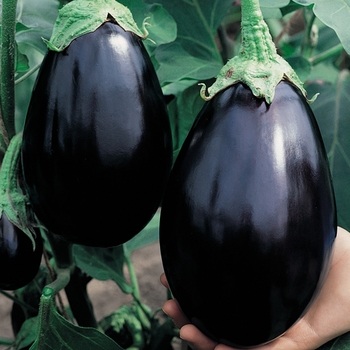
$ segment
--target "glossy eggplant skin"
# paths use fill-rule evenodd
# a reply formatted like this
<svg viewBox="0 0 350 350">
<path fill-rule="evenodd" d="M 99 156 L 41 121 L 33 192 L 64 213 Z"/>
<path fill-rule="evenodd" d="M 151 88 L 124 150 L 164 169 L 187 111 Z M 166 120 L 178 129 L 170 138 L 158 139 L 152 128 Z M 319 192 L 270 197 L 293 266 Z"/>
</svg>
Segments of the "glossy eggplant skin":
<svg viewBox="0 0 350 350">
<path fill-rule="evenodd" d="M 43 249 L 43 241 L 39 231 L 36 232 L 36 236 L 35 240 L 36 246 L 34 252 L 32 243 L 29 237 L 17 227 L 10 222 L 4 212 L 0 219 L 0 289 L 7 290 L 14 290 L 22 287 L 29 283 L 37 274 L 40 266 Z"/>
<path fill-rule="evenodd" d="M 122 244 L 142 230 L 158 209 L 172 164 L 172 146 L 170 126 L 166 107 L 158 80 L 153 66 L 140 38 L 130 32 L 126 32 L 116 23 L 106 22 L 95 31 L 77 38 L 61 53 L 49 51 L 43 63 L 32 96 L 25 123 L 23 137 L 22 157 L 25 182 L 32 206 L 37 216 L 48 229 L 72 242 L 90 246 L 107 247 Z"/>
<path fill-rule="evenodd" d="M 271 105 L 253 96 L 249 88 L 242 84 L 233 85 L 217 95 L 204 106 L 188 136 L 174 165 L 163 202 L 160 225 L 160 246 L 165 273 L 171 290 L 189 320 L 210 337 L 215 340 L 231 346 L 248 347 L 266 343 L 281 335 L 303 315 L 318 292 L 328 272 L 337 225 L 335 199 L 327 158 L 319 130 L 313 114 L 305 99 L 296 88 L 286 82 L 279 82 L 274 99 Z"/>
</svg>

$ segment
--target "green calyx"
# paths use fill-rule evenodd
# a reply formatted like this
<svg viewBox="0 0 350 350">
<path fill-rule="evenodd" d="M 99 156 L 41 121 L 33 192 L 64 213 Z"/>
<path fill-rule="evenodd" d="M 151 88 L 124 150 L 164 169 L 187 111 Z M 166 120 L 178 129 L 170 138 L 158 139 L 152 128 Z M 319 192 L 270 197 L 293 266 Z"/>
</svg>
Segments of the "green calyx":
<svg viewBox="0 0 350 350">
<path fill-rule="evenodd" d="M 290 65 L 278 54 L 267 25 L 264 20 L 259 5 L 259 0 L 241 0 L 242 12 L 242 19 L 241 23 L 242 31 L 242 44 L 238 55 L 229 60 L 219 73 L 213 85 L 208 88 L 203 84 L 200 92 L 201 96 L 204 100 L 210 100 L 219 92 L 234 84 L 241 82 L 249 86 L 252 92 L 256 97 L 265 99 L 268 104 L 272 103 L 277 85 L 280 81 L 285 80 L 290 82 L 300 89 L 300 90 L 306 98 L 306 91 L 297 75 Z M 315 96 L 310 102 L 311 102 L 317 97 Z"/>
<path fill-rule="evenodd" d="M 148 24 L 144 20 L 142 30 L 139 28 L 133 18 L 132 14 L 128 8 L 114 0 L 74 0 L 65 5 L 59 12 L 58 17 L 54 26 L 52 35 L 49 41 L 44 40 L 50 50 L 59 52 L 64 50 L 73 40 L 83 35 L 94 31 L 106 21 L 114 21 L 126 31 L 132 32 L 143 39 L 147 39 L 148 33 L 145 27 Z"/>
<path fill-rule="evenodd" d="M 35 234 L 34 227 L 39 227 L 30 206 L 29 200 L 26 194 L 22 192 L 18 185 L 18 178 L 20 174 L 20 159 L 22 140 L 22 134 L 19 133 L 12 138 L 3 160 L 0 171 L 0 218 L 4 212 L 10 222 L 22 231 L 31 239 L 33 246 L 33 250 L 35 250 Z"/>
</svg>

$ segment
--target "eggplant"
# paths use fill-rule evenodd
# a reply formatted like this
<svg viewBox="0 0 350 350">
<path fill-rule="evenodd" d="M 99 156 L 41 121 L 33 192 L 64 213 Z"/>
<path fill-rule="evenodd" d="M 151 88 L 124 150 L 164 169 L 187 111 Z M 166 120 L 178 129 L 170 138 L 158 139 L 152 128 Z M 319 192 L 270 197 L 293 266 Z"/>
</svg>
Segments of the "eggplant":
<svg viewBox="0 0 350 350">
<path fill-rule="evenodd" d="M 42 64 L 32 95 L 25 122 L 23 134 L 22 159 L 25 183 L 32 207 L 38 218 L 47 229 L 71 242 L 91 246 L 102 247 L 117 246 L 127 241 L 144 228 L 158 209 L 172 164 L 172 146 L 170 126 L 167 110 L 155 71 L 141 38 L 131 32 L 125 31 L 115 22 L 111 20 L 104 23 L 95 31 L 78 37 L 62 52 L 49 51 Z"/>
<path fill-rule="evenodd" d="M 298 88 L 284 80 L 276 86 L 274 99 L 270 105 L 262 98 L 255 97 L 250 89 L 242 83 L 235 84 L 220 92 L 204 105 L 183 145 L 170 176 L 162 207 L 160 223 L 160 245 L 163 264 L 171 292 L 190 321 L 208 336 L 218 342 L 235 347 L 250 347 L 266 343 L 281 335 L 305 314 L 320 290 L 329 269 L 337 226 L 336 207 L 330 170 L 322 138 L 312 110 Z"/>
<path fill-rule="evenodd" d="M 23 287 L 31 281 L 35 277 L 39 270 L 43 249 L 43 243 L 40 231 L 36 229 L 35 242 L 35 249 L 33 249 L 33 245 L 31 239 L 20 229 L 11 222 L 9 220 L 3 211 L 0 220 L 0 289 L 9 290 L 14 290 Z"/>
</svg>

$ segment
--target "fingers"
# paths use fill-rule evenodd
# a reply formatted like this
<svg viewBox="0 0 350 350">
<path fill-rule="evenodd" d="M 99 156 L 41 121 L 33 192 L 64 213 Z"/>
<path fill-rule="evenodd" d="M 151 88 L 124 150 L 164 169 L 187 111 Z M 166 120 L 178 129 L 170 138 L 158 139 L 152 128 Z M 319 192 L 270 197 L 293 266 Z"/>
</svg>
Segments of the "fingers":
<svg viewBox="0 0 350 350">
<path fill-rule="evenodd" d="M 194 325 L 190 324 L 187 324 L 182 327 L 180 331 L 180 335 L 181 339 L 182 339 L 189 343 L 189 344 L 193 349 L 208 350 L 214 350 L 214 348 L 218 344 L 207 337 L 197 329 Z"/>
<path fill-rule="evenodd" d="M 169 286 L 166 278 L 165 273 L 162 273 L 160 277 L 160 280 L 163 285 L 167 288 L 169 288 Z"/>
<path fill-rule="evenodd" d="M 164 303 L 163 308 L 164 313 L 168 315 L 173 321 L 178 328 L 180 328 L 184 325 L 190 323 L 189 321 L 184 315 L 177 301 L 172 299 L 173 300 L 169 300 Z M 160 276 L 160 280 L 163 285 L 167 288 L 169 288 L 167 280 L 165 275 L 164 273 Z"/>
<path fill-rule="evenodd" d="M 163 308 L 164 313 L 168 315 L 171 318 L 178 328 L 180 328 L 184 325 L 190 323 L 189 321 L 184 315 L 179 305 L 176 300 L 169 300 L 164 303 Z M 169 288 L 169 286 L 165 275 L 164 273 L 160 276 L 160 280 L 163 285 L 167 288 Z"/>
<path fill-rule="evenodd" d="M 178 328 L 180 328 L 184 325 L 190 323 L 189 321 L 184 315 L 179 305 L 176 300 L 169 300 L 164 303 L 163 308 L 164 313 L 168 315 L 171 318 Z M 169 288 L 169 286 L 165 275 L 164 273 L 160 276 L 160 280 L 163 285 L 167 288 Z"/>
<path fill-rule="evenodd" d="M 184 315 L 181 309 L 176 300 L 169 300 L 164 303 L 163 307 L 163 311 L 170 317 L 178 328 L 180 328 L 189 323 L 191 323 L 189 321 Z"/>
</svg>

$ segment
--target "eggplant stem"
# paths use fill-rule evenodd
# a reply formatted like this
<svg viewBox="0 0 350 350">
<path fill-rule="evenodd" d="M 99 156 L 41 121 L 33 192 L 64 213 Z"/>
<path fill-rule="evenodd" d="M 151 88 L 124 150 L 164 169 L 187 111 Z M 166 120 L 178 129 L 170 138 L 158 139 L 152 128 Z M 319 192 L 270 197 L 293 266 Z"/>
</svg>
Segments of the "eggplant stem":
<svg viewBox="0 0 350 350">
<path fill-rule="evenodd" d="M 251 60 L 253 60 L 264 63 L 274 59 L 276 55 L 276 48 L 274 44 L 268 27 L 263 18 L 260 8 L 258 0 L 241 0 L 241 7 L 242 19 L 241 23 L 242 31 L 242 44 L 240 54 Z"/>
<path fill-rule="evenodd" d="M 237 83 L 244 83 L 250 88 L 254 96 L 265 99 L 268 104 L 272 103 L 274 96 L 276 86 L 283 80 L 289 81 L 299 89 L 306 98 L 306 92 L 301 81 L 290 65 L 278 54 L 267 25 L 264 20 L 259 5 L 259 0 L 241 0 L 241 11 L 242 43 L 238 55 L 229 60 L 219 73 L 216 80 L 212 86 L 208 88 L 203 83 L 200 93 L 201 97 L 205 100 L 210 100 L 219 92 Z M 316 97 L 315 95 L 309 102 L 313 101 Z"/>
</svg>

